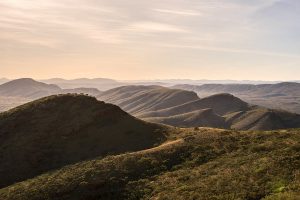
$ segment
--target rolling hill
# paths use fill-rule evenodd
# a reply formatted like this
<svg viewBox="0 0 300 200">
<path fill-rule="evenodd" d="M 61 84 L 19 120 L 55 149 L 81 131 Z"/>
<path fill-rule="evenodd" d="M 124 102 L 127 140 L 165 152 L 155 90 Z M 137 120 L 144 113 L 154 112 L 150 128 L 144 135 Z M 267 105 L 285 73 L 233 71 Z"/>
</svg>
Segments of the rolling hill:
<svg viewBox="0 0 300 200">
<path fill-rule="evenodd" d="M 227 123 L 226 122 L 225 118 L 218 115 L 214 113 L 213 109 L 209 108 L 207 109 L 199 110 L 187 113 L 177 115 L 173 115 L 168 117 L 156 117 L 144 118 L 144 120 L 156 123 L 168 124 L 169 125 L 181 127 L 207 127 L 226 128 L 230 128 L 229 124 Z"/>
<path fill-rule="evenodd" d="M 66 89 L 62 89 L 56 85 L 39 82 L 29 78 L 24 78 L 22 79 L 17 79 L 0 85 L 0 96 L 9 97 L 15 97 L 26 98 L 31 100 L 56 94 L 75 93 L 85 93 L 91 95 L 98 95 L 102 93 L 98 89 L 92 88 L 78 88 Z"/>
<path fill-rule="evenodd" d="M 157 125 L 144 122 L 133 117 L 128 114 L 115 105 L 97 101 L 96 98 L 82 95 L 55 95 L 34 101 L 0 114 L 0 187 L 2 187 L 31 178 L 48 171 L 60 168 L 66 165 L 71 164 L 98 157 L 146 149 L 160 143 L 165 140 L 164 127 Z"/>
<path fill-rule="evenodd" d="M 124 110 L 134 115 L 140 115 L 140 114 L 158 110 L 163 109 L 182 104 L 198 99 L 198 96 L 193 92 L 185 91 L 183 90 L 171 89 L 160 86 L 123 86 L 106 91 L 99 95 L 97 98 L 106 102 L 112 103 L 118 105 Z"/>
<path fill-rule="evenodd" d="M 176 106 L 165 109 L 160 110 L 146 113 L 138 116 L 142 118 L 149 117 L 163 117 L 181 114 L 195 111 L 210 108 L 217 114 L 219 115 L 223 115 L 234 112 L 238 111 L 242 111 L 251 109 L 251 107 L 248 103 L 244 102 L 240 99 L 229 94 L 219 94 L 201 99 Z"/>
<path fill-rule="evenodd" d="M 282 111 L 267 109 L 250 105 L 231 95 L 221 94 L 185 103 L 186 107 L 183 114 L 154 118 L 150 120 L 164 120 L 168 123 L 181 123 L 183 127 L 193 126 L 197 128 L 176 128 L 142 121 L 128 114 L 117 106 L 99 101 L 94 97 L 73 94 L 48 96 L 0 114 L 0 200 L 87 200 L 158 199 L 203 199 L 207 200 L 246 199 L 252 200 L 257 199 L 267 200 L 296 199 L 300 194 L 300 178 L 299 174 L 300 158 L 300 129 L 264 131 L 242 131 L 207 128 L 198 128 L 200 126 L 219 126 L 223 124 L 224 128 L 234 125 L 236 129 L 248 130 L 265 129 L 267 125 L 274 129 L 298 124 L 298 115 Z M 173 102 L 177 102 L 171 98 L 165 98 Z M 227 106 L 221 107 L 222 102 Z M 278 126 L 274 127 L 274 121 Z M 208 106 L 213 107 L 201 109 Z"/>
<path fill-rule="evenodd" d="M 19 79 L 8 82 L 1 85 L 0 86 L 0 96 L 18 97 L 34 99 L 34 98 L 38 98 L 43 96 L 47 96 L 51 95 L 55 93 L 59 93 L 62 89 L 55 85 L 53 85 L 47 84 L 35 81 L 35 80 L 28 78 L 22 78 L 24 79 Z"/>
<path fill-rule="evenodd" d="M 271 84 L 252 85 L 250 84 L 215 84 L 193 85 L 176 85 L 171 88 L 175 88 L 194 91 L 198 93 L 202 96 L 201 93 L 207 93 L 210 95 L 217 93 L 251 93 L 252 95 L 261 96 L 281 96 L 283 95 L 288 96 L 295 95 L 299 96 L 300 94 L 300 83 L 292 82 L 281 82 L 283 83 Z"/>
<path fill-rule="evenodd" d="M 195 92 L 178 89 L 172 89 L 160 86 L 124 86 L 101 92 L 97 89 L 91 88 L 62 89 L 55 85 L 50 85 L 29 79 L 19 79 L 0 85 L 0 109 L 4 110 L 38 98 L 54 94 L 78 93 L 96 96 L 100 100 L 117 105 L 127 112 L 143 120 L 180 127 L 194 127 L 199 126 L 219 128 L 230 128 L 240 130 L 267 130 L 291 128 L 296 128 L 300 127 L 299 114 L 294 114 L 275 109 L 268 109 L 261 107 L 251 105 L 237 97 L 230 94 L 223 93 L 210 96 L 200 99 Z M 273 88 L 273 92 L 288 92 L 285 86 L 291 84 L 294 88 L 297 83 L 287 83 L 283 84 L 276 84 L 277 88 Z M 244 91 L 252 85 L 238 85 L 230 89 L 231 92 L 236 91 Z M 213 91 L 214 84 L 208 87 Z M 224 88 L 221 84 L 219 87 Z"/>
<path fill-rule="evenodd" d="M 56 200 L 88 200 L 155 199 L 163 199 L 167 200 L 182 199 L 190 200 L 195 199 L 215 200 L 240 199 L 251 199 L 274 200 L 287 199 L 296 200 L 300 194 L 300 179 L 299 175 L 300 157 L 299 149 L 300 137 L 299 130 L 290 130 L 263 132 L 241 132 L 212 129 L 201 129 L 197 130 L 185 129 L 176 129 L 170 134 L 169 141 L 157 147 L 136 152 L 90 160 L 67 166 L 58 170 L 49 172 L 35 178 L 0 189 L 0 199 L 5 200 L 43 200 L 47 199 Z"/>
<path fill-rule="evenodd" d="M 92 88 L 84 88 L 62 89 L 55 85 L 42 83 L 29 78 L 24 78 L 22 79 L 18 79 L 11 81 L 9 81 L 4 84 L 0 85 L 0 112 L 9 110 L 10 109 L 36 99 L 52 95 L 59 94 L 75 93 L 78 94 L 87 94 L 92 96 L 96 96 L 102 93 L 98 89 Z"/>
<path fill-rule="evenodd" d="M 230 115 L 225 116 L 227 123 L 232 124 L 231 128 L 239 130 L 271 130 L 291 128 L 299 128 L 300 124 L 300 115 L 279 110 L 275 110 L 262 108 L 258 108 L 247 111 L 241 111 L 234 113 L 228 114 Z"/>
<path fill-rule="evenodd" d="M 204 97 L 220 93 L 230 93 L 242 99 L 247 102 L 258 105 L 275 109 L 281 109 L 300 114 L 300 83 L 292 82 L 282 82 L 284 83 L 272 84 L 262 84 L 258 85 L 244 84 L 215 84 L 193 85 L 176 85 L 171 88 L 180 89 L 196 92 L 200 97 Z"/>
<path fill-rule="evenodd" d="M 160 86 L 124 86 L 106 91 L 99 95 L 98 99 L 118 105 L 123 109 L 133 115 L 144 120 L 152 122 L 165 124 L 180 127 L 198 127 L 230 128 L 240 130 L 268 130 L 292 128 L 300 128 L 300 115 L 274 109 L 270 109 L 258 106 L 252 105 L 244 101 L 239 98 L 227 93 L 223 93 L 217 94 L 200 99 L 195 93 L 182 90 L 168 88 Z M 236 89 L 232 87 L 230 91 L 242 91 L 252 87 L 251 85 L 236 85 Z M 278 87 L 277 91 L 282 91 L 285 89 L 279 89 Z"/>
</svg>

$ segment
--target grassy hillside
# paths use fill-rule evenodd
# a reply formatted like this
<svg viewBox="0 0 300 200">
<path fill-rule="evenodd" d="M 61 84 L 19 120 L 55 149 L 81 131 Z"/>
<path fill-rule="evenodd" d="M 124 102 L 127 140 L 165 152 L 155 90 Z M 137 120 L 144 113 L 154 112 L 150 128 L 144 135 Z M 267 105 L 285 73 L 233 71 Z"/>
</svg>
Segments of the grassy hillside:
<svg viewBox="0 0 300 200">
<path fill-rule="evenodd" d="M 274 199 L 297 199 L 300 194 L 300 178 L 299 174 L 300 164 L 300 130 L 289 130 L 262 132 L 241 132 L 211 129 L 201 129 L 197 130 L 187 129 L 169 129 L 169 142 L 158 147 L 133 153 L 125 154 L 87 161 L 65 167 L 59 170 L 47 173 L 30 180 L 12 185 L 0 190 L 0 199 L 7 200 L 59 200 L 142 199 L 180 199 L 189 200 L 195 199 L 216 200 L 239 199 L 254 200 L 263 199 L 267 200 Z"/>
<path fill-rule="evenodd" d="M 80 95 L 58 95 L 40 99 L 0 114 L 0 187 L 6 186 L 10 184 L 30 178 L 50 170 L 59 168 L 63 166 L 99 156 L 104 156 L 108 155 L 140 150 L 151 147 L 164 141 L 165 137 L 163 133 L 164 127 L 144 122 L 133 117 L 123 111 L 117 106 L 97 101 L 96 98 Z"/>
</svg>

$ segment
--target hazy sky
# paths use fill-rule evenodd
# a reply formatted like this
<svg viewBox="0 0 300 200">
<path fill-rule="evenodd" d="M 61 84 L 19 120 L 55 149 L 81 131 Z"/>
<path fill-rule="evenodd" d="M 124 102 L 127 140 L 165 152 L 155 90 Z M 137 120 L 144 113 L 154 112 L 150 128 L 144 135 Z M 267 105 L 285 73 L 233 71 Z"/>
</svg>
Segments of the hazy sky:
<svg viewBox="0 0 300 200">
<path fill-rule="evenodd" d="M 7 77 L 11 78 L 24 77 L 42 78 L 57 77 L 73 78 L 84 77 L 104 77 L 120 79 L 147 79 L 170 78 L 213 79 L 290 80 L 300 79 L 300 0 L 294 0 L 0 0 L 0 77 Z"/>
</svg>

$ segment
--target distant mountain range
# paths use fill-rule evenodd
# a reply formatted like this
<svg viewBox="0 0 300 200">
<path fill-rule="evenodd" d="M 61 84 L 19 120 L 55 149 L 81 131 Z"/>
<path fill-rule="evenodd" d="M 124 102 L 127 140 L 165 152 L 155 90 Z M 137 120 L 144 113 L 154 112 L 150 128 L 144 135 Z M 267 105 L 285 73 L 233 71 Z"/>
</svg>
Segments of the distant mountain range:
<svg viewBox="0 0 300 200">
<path fill-rule="evenodd" d="M 51 85 L 35 81 L 35 80 L 27 78 L 23 78 L 25 79 L 19 79 L 4 83 L 4 84 L 0 85 L 0 94 L 1 96 L 14 97 L 18 97 L 34 99 L 39 98 L 44 96 L 48 96 L 55 93 L 59 93 L 62 89 L 55 85 Z"/>
<path fill-rule="evenodd" d="M 84 88 L 95 88 L 99 90 L 106 90 L 121 86 L 126 84 L 115 80 L 102 78 L 98 78 L 92 79 L 84 78 L 69 80 L 59 78 L 55 78 L 53 79 L 41 80 L 41 82 L 58 85 L 60 87 L 64 89 Z"/>
<path fill-rule="evenodd" d="M 102 92 L 95 88 L 80 88 L 66 89 L 62 89 L 58 86 L 53 84 L 48 84 L 41 82 L 39 82 L 29 78 L 25 78 L 21 79 L 18 79 L 4 83 L 4 84 L 0 85 L 0 112 L 5 111 L 12 108 L 33 100 L 55 94 L 65 94 L 69 93 L 86 94 L 93 96 L 99 95 Z"/>
<path fill-rule="evenodd" d="M 96 88 L 99 90 L 103 91 L 111 89 L 117 87 L 129 85 L 147 85 L 145 86 L 153 85 L 157 85 L 161 86 L 170 87 L 176 85 L 195 85 L 197 86 L 207 84 L 220 84 L 224 85 L 231 84 L 241 84 L 246 85 L 244 84 L 252 85 L 271 84 L 275 84 L 285 82 L 283 81 L 274 81 L 252 80 L 212 80 L 202 79 L 198 80 L 186 79 L 166 79 L 144 80 L 117 80 L 106 78 L 82 78 L 72 79 L 54 78 L 49 79 L 45 79 L 37 80 L 49 84 L 54 84 L 64 89 L 85 88 Z M 11 80 L 4 78 L 0 78 L 0 85 Z M 290 82 L 300 83 L 300 80 L 291 80 Z"/>
<path fill-rule="evenodd" d="M 193 92 L 189 92 L 185 90 L 170 89 L 159 86 L 125 86 L 106 91 L 97 96 L 98 99 L 115 104 L 119 106 L 126 111 L 137 117 L 148 121 L 182 127 L 195 127 L 199 126 L 221 128 L 231 128 L 241 130 L 266 130 L 292 128 L 300 127 L 300 115 L 278 110 L 265 108 L 251 105 L 232 95 L 226 93 L 214 95 L 201 99 Z"/>
<path fill-rule="evenodd" d="M 18 79 L 4 83 L 4 84 L 0 85 L 0 96 L 11 97 L 18 97 L 30 99 L 35 99 L 55 94 L 72 93 L 86 93 L 92 95 L 96 95 L 101 93 L 100 91 L 94 88 L 82 88 L 66 89 L 62 89 L 58 86 L 53 84 L 48 84 L 41 82 L 39 82 L 29 78 L 24 78 L 22 79 Z"/>
</svg>

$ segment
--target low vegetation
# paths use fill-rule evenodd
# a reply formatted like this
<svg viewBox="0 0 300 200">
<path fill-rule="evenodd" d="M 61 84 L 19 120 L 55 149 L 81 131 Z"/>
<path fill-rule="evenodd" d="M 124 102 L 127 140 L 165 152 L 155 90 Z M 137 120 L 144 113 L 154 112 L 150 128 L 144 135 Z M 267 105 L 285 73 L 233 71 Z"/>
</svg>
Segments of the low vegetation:
<svg viewBox="0 0 300 200">
<path fill-rule="evenodd" d="M 198 128 L 196 129 L 169 129 L 168 142 L 158 147 L 146 150 L 91 160 L 64 167 L 56 171 L 50 172 L 29 180 L 15 184 L 0 190 L 0 199 L 7 200 L 72 200 L 127 199 L 201 199 L 210 200 L 245 199 L 250 200 L 263 199 L 267 200 L 274 199 L 297 199 L 300 194 L 300 133 L 300 129 L 262 132 L 258 131 L 242 132 L 216 129 Z"/>
</svg>

